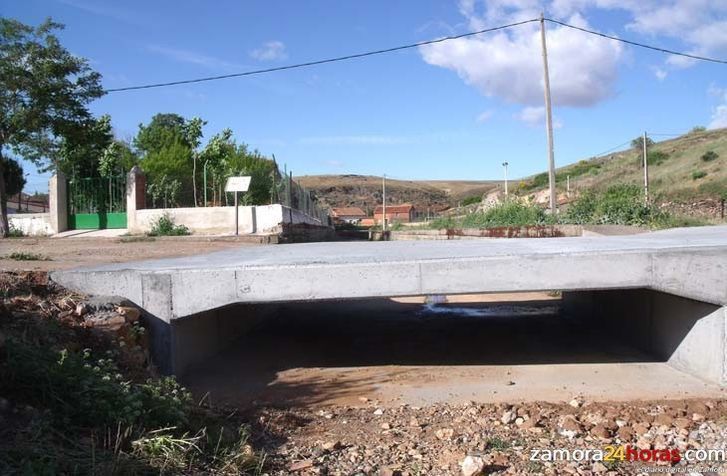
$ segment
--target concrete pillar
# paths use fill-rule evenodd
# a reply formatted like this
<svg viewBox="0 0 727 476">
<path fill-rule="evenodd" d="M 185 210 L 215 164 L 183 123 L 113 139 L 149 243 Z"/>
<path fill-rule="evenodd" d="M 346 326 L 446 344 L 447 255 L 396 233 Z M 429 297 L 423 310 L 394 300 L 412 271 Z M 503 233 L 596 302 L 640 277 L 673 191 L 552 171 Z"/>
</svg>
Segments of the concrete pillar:
<svg viewBox="0 0 727 476">
<path fill-rule="evenodd" d="M 68 230 L 68 205 L 67 182 L 65 175 L 59 171 L 49 179 L 49 214 L 51 231 L 55 234 Z"/>
<path fill-rule="evenodd" d="M 127 227 L 130 233 L 138 232 L 138 226 L 136 218 L 136 211 L 140 209 L 144 209 L 146 201 L 145 195 L 146 187 L 146 177 L 140 168 L 135 165 L 127 175 L 126 188 L 126 199 Z"/>
</svg>

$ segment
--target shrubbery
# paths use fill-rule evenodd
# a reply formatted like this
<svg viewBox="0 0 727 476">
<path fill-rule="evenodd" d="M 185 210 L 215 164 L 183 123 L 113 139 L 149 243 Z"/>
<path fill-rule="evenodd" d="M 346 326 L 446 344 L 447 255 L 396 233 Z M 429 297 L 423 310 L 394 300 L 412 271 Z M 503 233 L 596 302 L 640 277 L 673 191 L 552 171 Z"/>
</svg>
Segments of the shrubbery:
<svg viewBox="0 0 727 476">
<path fill-rule="evenodd" d="M 712 151 L 708 151 L 701 156 L 701 160 L 705 162 L 709 162 L 717 159 L 719 156 L 716 152 Z"/>
<path fill-rule="evenodd" d="M 147 234 L 150 236 L 182 236 L 191 234 L 189 228 L 184 225 L 176 225 L 171 217 L 168 213 L 164 213 L 153 223 L 151 231 Z"/>
<path fill-rule="evenodd" d="M 610 187 L 604 192 L 599 194 L 589 191 L 585 192 L 569 206 L 562 219 L 565 223 L 592 224 L 610 224 L 643 226 L 652 224 L 659 219 L 660 212 L 654 206 L 644 202 L 643 189 L 635 185 L 615 185 Z"/>
</svg>

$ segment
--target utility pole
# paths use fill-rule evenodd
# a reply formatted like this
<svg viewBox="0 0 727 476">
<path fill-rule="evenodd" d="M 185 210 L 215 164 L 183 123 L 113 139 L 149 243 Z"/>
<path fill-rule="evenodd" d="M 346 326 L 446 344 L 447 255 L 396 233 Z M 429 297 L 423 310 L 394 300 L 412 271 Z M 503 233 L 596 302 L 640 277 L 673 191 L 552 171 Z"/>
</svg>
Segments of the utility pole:
<svg viewBox="0 0 727 476">
<path fill-rule="evenodd" d="M 382 209 L 383 213 L 382 222 L 382 229 L 385 236 L 386 228 L 386 176 L 384 173 L 382 180 L 383 180 L 382 184 L 383 192 Z"/>
<path fill-rule="evenodd" d="M 508 165 L 509 165 L 507 161 L 506 161 L 502 164 L 504 168 L 504 176 L 505 180 L 504 185 L 504 192 L 507 197 L 508 193 Z"/>
<path fill-rule="evenodd" d="M 552 214 L 555 214 L 557 205 L 555 187 L 555 170 L 553 140 L 552 111 L 547 53 L 544 16 L 541 11 L 540 21 L 541 27 L 542 59 L 543 57 L 544 89 L 546 116 L 547 139 L 548 145 L 549 175 L 550 207 Z"/>
<path fill-rule="evenodd" d="M 646 131 L 644 131 L 642 140 L 643 152 L 643 158 L 644 180 L 644 199 L 647 204 L 649 200 L 649 188 L 648 167 L 647 144 L 647 136 Z"/>
</svg>

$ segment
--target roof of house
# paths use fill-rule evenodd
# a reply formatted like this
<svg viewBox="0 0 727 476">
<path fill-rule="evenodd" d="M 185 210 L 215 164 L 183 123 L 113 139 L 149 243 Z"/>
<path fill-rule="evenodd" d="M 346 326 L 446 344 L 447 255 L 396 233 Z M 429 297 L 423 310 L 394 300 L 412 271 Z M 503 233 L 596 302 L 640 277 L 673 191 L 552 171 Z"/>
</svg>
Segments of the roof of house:
<svg viewBox="0 0 727 476">
<path fill-rule="evenodd" d="M 386 210 L 387 215 L 390 213 L 408 213 L 414 208 L 412 204 L 402 204 L 398 205 L 387 205 Z M 383 214 L 383 206 L 380 205 L 376 207 L 374 214 Z"/>
<path fill-rule="evenodd" d="M 355 207 L 336 207 L 331 209 L 331 214 L 335 217 L 347 216 L 366 217 L 367 215 L 361 208 Z"/>
</svg>

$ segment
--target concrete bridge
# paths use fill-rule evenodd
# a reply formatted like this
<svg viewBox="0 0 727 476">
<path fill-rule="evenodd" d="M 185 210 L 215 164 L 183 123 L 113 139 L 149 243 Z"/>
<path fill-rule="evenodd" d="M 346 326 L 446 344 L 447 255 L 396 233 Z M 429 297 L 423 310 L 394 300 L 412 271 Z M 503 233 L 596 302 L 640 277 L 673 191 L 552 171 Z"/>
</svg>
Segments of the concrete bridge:
<svg viewBox="0 0 727 476">
<path fill-rule="evenodd" d="M 256 323 L 275 314 L 275 303 L 299 301 L 423 295 L 562 290 L 564 310 L 610 330 L 616 338 L 625 338 L 677 367 L 711 381 L 727 384 L 727 226 L 668 230 L 629 236 L 528 239 L 494 239 L 463 241 L 371 242 L 316 243 L 244 248 L 181 258 L 127 263 L 54 272 L 51 279 L 68 288 L 89 294 L 123 296 L 146 310 L 155 360 L 165 372 L 180 374 L 193 362 L 208 356 Z"/>
</svg>

